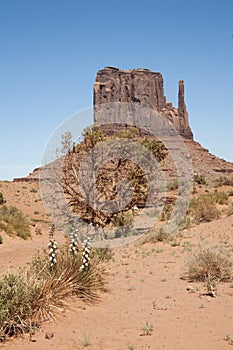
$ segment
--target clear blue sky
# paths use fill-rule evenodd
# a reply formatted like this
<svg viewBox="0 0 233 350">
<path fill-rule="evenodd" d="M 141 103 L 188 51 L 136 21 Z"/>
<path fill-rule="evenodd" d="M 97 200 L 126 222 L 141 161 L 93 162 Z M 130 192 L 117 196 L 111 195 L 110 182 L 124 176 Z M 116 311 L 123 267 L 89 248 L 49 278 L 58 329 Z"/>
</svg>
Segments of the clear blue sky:
<svg viewBox="0 0 233 350">
<path fill-rule="evenodd" d="M 0 179 L 9 179 L 25 175 L 36 166 L 40 165 L 43 150 L 52 132 L 65 119 L 76 112 L 92 105 L 93 81 L 98 70 L 109 65 L 125 69 L 141 67 L 159 71 L 163 74 L 167 99 L 177 106 L 177 85 L 179 79 L 185 79 L 186 100 L 190 121 L 196 140 L 200 142 L 213 153 L 228 160 L 233 161 L 233 36 L 233 0 L 143 0 L 120 0 L 116 1 L 104 0 L 0 0 L 0 114 L 1 122 L 0 145 L 1 149 L 0 164 Z"/>
</svg>

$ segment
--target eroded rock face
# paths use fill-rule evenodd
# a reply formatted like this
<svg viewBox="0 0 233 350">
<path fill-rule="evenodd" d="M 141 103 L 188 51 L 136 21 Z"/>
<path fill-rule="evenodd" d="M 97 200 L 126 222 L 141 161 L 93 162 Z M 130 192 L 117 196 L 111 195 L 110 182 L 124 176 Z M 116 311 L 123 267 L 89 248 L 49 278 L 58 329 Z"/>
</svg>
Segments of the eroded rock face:
<svg viewBox="0 0 233 350">
<path fill-rule="evenodd" d="M 114 102 L 124 102 L 128 103 L 133 102 L 140 104 L 140 106 L 147 107 L 164 115 L 182 136 L 189 139 L 193 138 L 192 132 L 189 126 L 188 116 L 184 99 L 184 81 L 179 81 L 178 105 L 178 109 L 173 107 L 171 103 L 166 103 L 166 98 L 164 94 L 163 78 L 161 73 L 157 72 L 153 72 L 147 69 L 141 69 L 123 70 L 113 67 L 107 67 L 97 72 L 96 81 L 94 85 L 94 105 L 95 109 L 99 104 Z M 98 125 L 98 114 L 95 112 L 94 122 Z"/>
</svg>

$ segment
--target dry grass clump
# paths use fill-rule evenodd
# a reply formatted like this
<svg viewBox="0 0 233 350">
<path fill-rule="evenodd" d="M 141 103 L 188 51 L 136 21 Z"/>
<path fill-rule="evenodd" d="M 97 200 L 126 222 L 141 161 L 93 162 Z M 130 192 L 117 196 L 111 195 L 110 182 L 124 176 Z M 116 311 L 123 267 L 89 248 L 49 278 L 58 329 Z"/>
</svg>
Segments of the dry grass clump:
<svg viewBox="0 0 233 350">
<path fill-rule="evenodd" d="M 173 236 L 161 227 L 162 228 L 156 229 L 154 228 L 150 229 L 150 231 L 144 235 L 140 241 L 140 244 L 150 243 L 163 242 L 169 242 L 173 237 Z"/>
<path fill-rule="evenodd" d="M 207 222 L 209 222 L 220 217 L 220 213 L 216 206 L 216 201 L 213 195 L 209 194 L 207 194 L 192 199 L 190 203 L 189 210 L 188 208 L 187 214 L 193 219 L 194 223 Z"/>
<path fill-rule="evenodd" d="M 29 332 L 33 327 L 37 327 L 45 320 L 49 320 L 55 317 L 56 311 L 62 311 L 68 303 L 69 297 L 78 297 L 87 302 L 93 302 L 98 300 L 98 293 L 104 290 L 107 274 L 107 263 L 93 252 L 88 268 L 84 270 L 80 269 L 82 262 L 82 255 L 80 251 L 75 257 L 70 253 L 69 246 L 65 245 L 58 252 L 56 258 L 56 264 L 51 270 L 46 249 L 43 253 L 37 255 L 30 264 L 26 271 L 20 270 L 15 274 L 5 275 L 0 282 L 0 340 L 4 341 L 7 336 L 14 336 L 25 332 Z"/>
<path fill-rule="evenodd" d="M 221 191 L 219 192 L 217 191 L 213 194 L 212 195 L 215 202 L 216 203 L 222 205 L 227 205 L 228 203 L 228 199 L 229 195 L 225 192 Z"/>
<path fill-rule="evenodd" d="M 26 239 L 30 237 L 30 231 L 29 222 L 27 218 L 20 210 L 13 206 L 1 205 L 0 208 L 0 229 L 4 231 L 8 234 L 11 235 L 15 235 L 20 237 L 24 239 Z"/>
<path fill-rule="evenodd" d="M 193 253 L 191 257 L 187 260 L 186 264 L 187 272 L 187 277 L 192 281 L 202 281 L 204 282 L 208 280 L 224 281 L 228 281 L 232 280 L 233 275 L 232 274 L 233 264 L 230 253 L 221 247 L 217 246 L 207 246 L 204 244 L 199 246 L 199 249 Z"/>
<path fill-rule="evenodd" d="M 220 176 L 216 181 L 216 187 L 227 186 L 233 186 L 233 177 L 224 176 Z"/>
</svg>

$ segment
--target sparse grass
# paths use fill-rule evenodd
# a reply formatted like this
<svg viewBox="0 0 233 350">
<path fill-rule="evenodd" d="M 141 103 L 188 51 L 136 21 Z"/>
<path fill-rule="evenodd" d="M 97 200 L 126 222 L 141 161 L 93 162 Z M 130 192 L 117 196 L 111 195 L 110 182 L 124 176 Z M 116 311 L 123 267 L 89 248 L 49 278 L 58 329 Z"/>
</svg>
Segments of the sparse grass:
<svg viewBox="0 0 233 350">
<path fill-rule="evenodd" d="M 216 187 L 227 186 L 233 186 L 233 177 L 221 176 L 216 180 Z"/>
<path fill-rule="evenodd" d="M 4 341 L 7 336 L 13 336 L 31 331 L 31 327 L 38 327 L 45 320 L 53 319 L 58 311 L 62 311 L 68 303 L 68 298 L 72 296 L 76 296 L 89 303 L 97 301 L 99 297 L 98 292 L 103 291 L 107 274 L 107 264 L 96 256 L 92 256 L 88 270 L 79 271 L 82 263 L 81 250 L 74 260 L 69 251 L 69 246 L 65 245 L 58 251 L 56 267 L 52 269 L 49 269 L 48 255 L 46 250 L 36 256 L 26 269 L 20 270 L 16 273 L 3 276 L 0 282 L 0 340 Z"/>
<path fill-rule="evenodd" d="M 42 231 L 40 227 L 36 227 L 35 231 L 36 235 L 41 235 L 42 233 Z"/>
<path fill-rule="evenodd" d="M 149 232 L 145 234 L 140 241 L 140 244 L 150 243 L 163 242 L 169 242 L 171 239 L 171 235 L 162 228 L 158 229 L 152 228 Z"/>
<path fill-rule="evenodd" d="M 86 347 L 90 346 L 91 344 L 89 337 L 85 334 L 82 340 L 81 341 L 83 346 Z"/>
<path fill-rule="evenodd" d="M 153 325 L 148 323 L 147 321 L 144 326 L 142 328 L 143 334 L 144 336 L 151 335 L 152 335 L 153 331 Z"/>
<path fill-rule="evenodd" d="M 129 344 L 128 346 L 128 350 L 135 350 L 136 348 L 133 344 Z"/>
<path fill-rule="evenodd" d="M 232 274 L 233 264 L 231 256 L 229 252 L 221 247 L 217 246 L 208 246 L 204 244 L 201 244 L 198 249 L 191 256 L 186 263 L 187 273 L 187 277 L 192 281 L 200 281 L 205 282 L 207 279 L 218 280 L 219 282 L 224 281 L 232 281 Z"/>
<path fill-rule="evenodd" d="M 169 220 L 173 209 L 173 206 L 170 204 L 165 204 L 165 205 L 162 212 L 160 216 L 160 220 L 162 221 L 166 221 Z"/>
<path fill-rule="evenodd" d="M 190 242 L 187 241 L 183 242 L 182 247 L 182 248 L 181 252 L 190 251 L 192 250 L 192 244 Z"/>
<path fill-rule="evenodd" d="M 233 336 L 232 336 L 228 334 L 228 335 L 225 336 L 224 340 L 228 342 L 228 344 L 233 346 Z"/>
<path fill-rule="evenodd" d="M 30 237 L 30 233 L 29 222 L 27 218 L 20 210 L 13 206 L 2 205 L 0 208 L 0 229 L 4 231 L 8 234 L 11 235 L 15 235 L 20 237 L 24 239 L 26 239 Z"/>
<path fill-rule="evenodd" d="M 103 247 L 101 248 L 93 248 L 92 251 L 92 256 L 96 256 L 97 257 L 101 260 L 109 261 L 109 260 L 113 259 L 114 254 L 112 249 L 108 247 Z"/>
<path fill-rule="evenodd" d="M 209 222 L 213 220 L 218 219 L 223 214 L 232 215 L 233 211 L 233 206 L 231 202 L 229 204 L 229 193 L 224 192 L 215 190 L 215 193 L 208 193 L 195 197 L 193 197 L 191 201 L 188 209 L 186 213 L 179 226 L 182 231 L 185 228 L 189 228 L 193 226 L 202 222 Z M 220 209 L 219 206 L 224 204 L 227 208 Z"/>
<path fill-rule="evenodd" d="M 220 217 L 220 213 L 216 206 L 216 202 L 214 196 L 210 194 L 206 194 L 192 199 L 190 203 L 189 210 L 188 208 L 187 214 L 192 218 L 195 223 L 205 222 L 209 222 Z"/>
<path fill-rule="evenodd" d="M 223 191 L 219 192 L 216 191 L 213 195 L 214 197 L 215 203 L 222 205 L 225 205 L 223 204 L 227 205 L 228 203 L 228 194 L 224 192 Z"/>
</svg>

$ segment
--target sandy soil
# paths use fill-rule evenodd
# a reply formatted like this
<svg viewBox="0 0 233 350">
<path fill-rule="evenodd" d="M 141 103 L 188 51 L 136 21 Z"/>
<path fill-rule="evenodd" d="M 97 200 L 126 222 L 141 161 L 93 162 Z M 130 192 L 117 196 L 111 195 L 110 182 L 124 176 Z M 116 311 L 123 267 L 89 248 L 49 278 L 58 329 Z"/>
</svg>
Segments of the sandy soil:
<svg viewBox="0 0 233 350">
<path fill-rule="evenodd" d="M 161 243 L 139 245 L 137 241 L 127 246 L 114 248 L 114 259 L 110 263 L 110 273 L 108 279 L 107 292 L 101 295 L 100 301 L 93 305 L 88 305 L 78 300 L 70 300 L 70 309 L 58 315 L 56 321 L 49 323 L 44 323 L 41 330 L 33 335 L 31 341 L 27 334 L 23 338 L 15 339 L 0 345 L 3 350 L 42 350 L 46 349 L 77 350 L 86 348 L 94 350 L 160 349 L 191 350 L 220 350 L 231 349 L 231 345 L 224 339 L 227 335 L 231 335 L 233 340 L 233 283 L 219 283 L 216 298 L 205 295 L 206 291 L 202 283 L 191 283 L 181 278 L 184 268 L 185 261 L 203 238 L 210 244 L 221 244 L 232 251 L 233 245 L 233 215 L 208 223 L 204 223 L 191 229 L 184 231 L 184 237 L 177 241 L 177 244 Z M 36 235 L 32 226 L 32 239 L 28 241 L 10 238 L 3 234 L 4 243 L 0 247 L 0 274 L 26 264 L 40 247 L 47 245 L 48 224 L 41 222 L 36 222 L 42 227 L 42 235 Z M 21 204 L 12 199 L 12 191 L 9 184 L 3 183 L 1 189 L 8 202 L 26 209 L 33 217 L 45 219 L 44 215 L 40 202 L 35 202 L 38 193 L 30 192 L 32 184 L 20 185 L 20 191 L 26 191 Z M 143 328 L 146 323 L 153 326 L 153 331 L 151 335 L 143 335 Z M 46 332 L 52 332 L 53 336 L 51 340 L 45 338 Z M 90 346 L 84 346 L 85 339 L 89 340 Z M 58 240 L 62 241 L 63 237 L 58 236 Z M 35 210 L 41 213 L 35 215 Z M 14 191 L 19 189 L 17 184 Z"/>
</svg>

